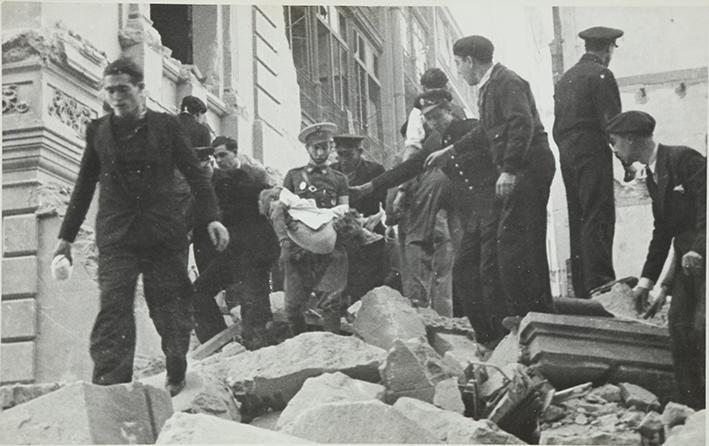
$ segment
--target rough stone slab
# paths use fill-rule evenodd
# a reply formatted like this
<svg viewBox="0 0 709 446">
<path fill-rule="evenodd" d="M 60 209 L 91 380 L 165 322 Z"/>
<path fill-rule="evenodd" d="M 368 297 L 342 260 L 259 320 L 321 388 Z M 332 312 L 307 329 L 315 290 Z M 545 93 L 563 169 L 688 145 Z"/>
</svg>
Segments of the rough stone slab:
<svg viewBox="0 0 709 446">
<path fill-rule="evenodd" d="M 339 402 L 323 404 L 307 410 L 298 416 L 283 432 L 320 443 L 441 443 L 438 439 L 431 433 L 393 408 L 376 399 L 371 401 Z"/>
<path fill-rule="evenodd" d="M 380 401 L 384 399 L 385 388 L 381 385 L 353 379 L 342 373 L 328 373 L 315 377 L 306 380 L 298 393 L 291 399 L 278 420 L 277 429 L 282 430 L 295 420 L 297 416 L 305 410 L 320 404 L 343 401 L 364 401 L 376 399 Z"/>
<path fill-rule="evenodd" d="M 222 331 L 207 341 L 203 344 L 199 345 L 196 349 L 189 353 L 190 358 L 196 360 L 200 360 L 212 355 L 226 345 L 234 341 L 234 340 L 240 333 L 240 328 L 237 324 L 233 324 Z"/>
<path fill-rule="evenodd" d="M 17 384 L 4 386 L 0 387 L 0 394 L 1 408 L 6 409 L 26 402 L 51 392 L 59 389 L 63 385 L 58 383 L 43 383 L 39 384 Z"/>
<path fill-rule="evenodd" d="M 612 384 L 605 384 L 591 390 L 585 399 L 612 402 L 618 402 L 622 400 L 621 391 L 619 387 Z"/>
<path fill-rule="evenodd" d="M 706 410 L 700 410 L 687 419 L 683 427 L 678 427 L 679 429 L 668 438 L 664 445 L 665 446 L 678 446 L 701 445 L 706 444 Z"/>
<path fill-rule="evenodd" d="M 528 313 L 520 324 L 520 343 L 525 346 L 529 354 L 529 365 L 535 365 L 543 376 L 558 390 L 586 382 L 629 382 L 643 387 L 654 393 L 664 402 L 675 399 L 676 392 L 668 329 L 631 321 L 597 317 L 532 313 Z"/>
<path fill-rule="evenodd" d="M 36 214 L 30 214 L 10 216 L 3 218 L 3 240 L 4 256 L 11 256 L 36 253 L 38 246 L 38 228 Z"/>
<path fill-rule="evenodd" d="M 25 342 L 2 343 L 0 346 L 0 383 L 31 382 L 35 379 L 35 356 L 36 346 L 34 341 L 23 341 Z"/>
<path fill-rule="evenodd" d="M 598 445 L 611 446 L 641 446 L 641 438 L 638 432 L 630 431 L 606 432 L 598 430 L 596 426 L 571 424 L 572 425 L 564 425 L 557 428 L 542 430 L 539 443 L 541 445 Z"/>
<path fill-rule="evenodd" d="M 37 266 L 37 257 L 33 255 L 29 256 L 6 258 L 2 259 L 2 298 L 20 296 L 34 296 L 37 292 L 38 283 Z"/>
<path fill-rule="evenodd" d="M 621 390 L 621 396 L 624 403 L 629 407 L 635 407 L 643 411 L 656 410 L 660 410 L 660 404 L 656 395 L 649 391 L 639 386 L 629 383 L 620 383 L 619 386 Z"/>
<path fill-rule="evenodd" d="M 235 400 L 226 386 L 214 377 L 196 370 L 187 370 L 185 388 L 178 394 L 172 397 L 172 407 L 175 412 L 202 413 L 226 419 L 232 421 L 241 421 L 241 417 Z M 141 380 L 141 382 L 161 389 L 166 379 L 165 372 Z"/>
<path fill-rule="evenodd" d="M 592 300 L 601 303 L 605 310 L 617 317 L 624 318 L 638 318 L 640 317 L 635 310 L 634 298 L 632 293 L 632 289 L 625 283 L 618 283 L 613 285 L 610 291 L 602 294 L 593 296 Z"/>
<path fill-rule="evenodd" d="M 429 342 L 430 344 L 438 354 L 444 356 L 447 352 L 452 350 L 457 351 L 466 351 L 472 356 L 477 356 L 478 348 L 478 344 L 467 336 L 442 332 L 433 332 L 429 337 Z"/>
<path fill-rule="evenodd" d="M 644 437 L 651 438 L 662 433 L 664 429 L 661 416 L 660 414 L 654 411 L 649 411 L 643 419 L 638 427 L 638 432 Z"/>
<path fill-rule="evenodd" d="M 463 370 L 456 369 L 443 362 L 439 355 L 422 339 L 404 342 L 397 339 L 388 354 L 385 363 L 380 367 L 380 371 L 383 383 L 386 388 L 386 401 L 391 404 L 399 397 L 406 396 L 423 400 L 431 403 L 435 394 L 435 384 L 452 377 L 456 378 L 463 374 Z"/>
<path fill-rule="evenodd" d="M 443 361 L 450 366 L 454 368 L 465 370 L 468 365 L 469 361 L 480 361 L 480 359 L 476 352 L 474 352 L 467 350 L 460 350 L 454 349 L 446 352 L 443 356 Z"/>
<path fill-rule="evenodd" d="M 428 334 L 430 338 L 437 333 L 444 333 L 464 336 L 471 340 L 475 341 L 475 332 L 470 323 L 467 317 L 455 318 L 451 318 L 439 315 L 435 310 L 428 308 L 418 308 L 418 312 L 422 318 Z"/>
<path fill-rule="evenodd" d="M 177 412 L 166 422 L 155 444 L 288 444 L 292 443 L 301 444 L 311 442 L 306 440 L 277 432 L 204 414 L 189 414 L 181 412 Z"/>
<path fill-rule="evenodd" d="M 378 382 L 380 378 L 378 368 L 387 355 L 385 351 L 353 337 L 341 336 L 326 332 L 308 332 L 287 340 L 280 344 L 242 353 L 216 362 L 203 368 L 213 375 L 223 377 L 234 394 L 242 404 L 242 415 L 247 411 L 256 415 L 268 407 L 281 411 L 291 399 L 300 389 L 306 379 L 326 373 L 341 372 L 353 378 L 371 382 Z"/>
<path fill-rule="evenodd" d="M 434 392 L 433 403 L 436 407 L 461 414 L 465 413 L 465 407 L 459 387 L 458 386 L 458 378 L 450 378 L 440 382 L 435 385 Z"/>
<path fill-rule="evenodd" d="M 402 397 L 392 407 L 414 422 L 432 433 L 441 442 L 457 444 L 527 444 L 514 436 L 504 431 L 488 420 L 474 420 L 453 412 L 442 410 L 428 403 L 415 399 Z"/>
<path fill-rule="evenodd" d="M 675 402 L 669 402 L 665 407 L 662 416 L 662 421 L 668 430 L 677 425 L 684 424 L 687 418 L 694 414 L 695 412 L 692 408 Z"/>
<path fill-rule="evenodd" d="M 396 340 L 407 340 L 426 336 L 426 329 L 420 316 L 408 300 L 397 291 L 383 285 L 370 291 L 361 299 L 362 303 L 353 325 L 356 335 L 366 342 L 381 348 L 388 350 Z"/>
<path fill-rule="evenodd" d="M 161 427 L 160 422 L 170 417 L 172 408 L 166 391 L 148 393 L 148 386 L 138 383 L 108 386 L 99 386 L 82 382 L 77 382 L 5 411 L 0 416 L 0 443 L 6 444 L 47 443 L 57 444 L 70 443 L 92 444 L 97 443 L 122 444 L 135 443 L 153 443 Z M 170 413 L 155 412 L 168 409 Z"/>
<path fill-rule="evenodd" d="M 260 416 L 253 419 L 249 424 L 255 427 L 274 431 L 278 430 L 277 425 L 279 419 L 282 411 L 270 411 L 265 414 Z"/>
<path fill-rule="evenodd" d="M 12 300 L 2 302 L 2 322 L 0 330 L 2 341 L 23 339 L 26 340 L 34 338 L 37 333 L 37 313 L 36 309 L 37 305 L 35 298 Z"/>
<path fill-rule="evenodd" d="M 287 318 L 285 308 L 285 297 L 283 291 L 279 291 L 270 293 L 269 298 L 272 313 L 274 321 L 287 321 Z"/>
</svg>

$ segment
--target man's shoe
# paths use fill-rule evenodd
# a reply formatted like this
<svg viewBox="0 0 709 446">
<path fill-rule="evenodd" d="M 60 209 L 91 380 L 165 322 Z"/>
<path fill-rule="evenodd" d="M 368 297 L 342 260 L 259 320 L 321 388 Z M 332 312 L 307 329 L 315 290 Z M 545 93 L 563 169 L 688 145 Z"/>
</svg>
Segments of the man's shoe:
<svg viewBox="0 0 709 446">
<path fill-rule="evenodd" d="M 186 384 L 186 380 L 183 378 L 180 382 L 176 383 L 173 383 L 168 380 L 165 384 L 165 389 L 167 390 L 171 397 L 173 397 L 180 393 L 184 388 Z"/>
</svg>

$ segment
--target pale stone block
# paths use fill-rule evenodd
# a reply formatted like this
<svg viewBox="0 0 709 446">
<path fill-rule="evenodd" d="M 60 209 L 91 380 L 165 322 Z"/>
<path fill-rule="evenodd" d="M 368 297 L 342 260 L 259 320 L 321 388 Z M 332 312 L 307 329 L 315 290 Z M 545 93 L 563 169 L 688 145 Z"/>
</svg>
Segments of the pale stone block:
<svg viewBox="0 0 709 446">
<path fill-rule="evenodd" d="M 7 296 L 26 296 L 35 295 L 37 292 L 38 279 L 37 274 L 37 260 L 36 256 L 27 256 L 23 257 L 2 259 L 2 295 L 4 299 Z"/>
<path fill-rule="evenodd" d="M 2 323 L 1 328 L 2 340 L 35 338 L 37 331 L 37 326 L 36 303 L 36 299 L 21 299 L 19 300 L 2 301 Z"/>
<path fill-rule="evenodd" d="M 35 344 L 32 340 L 26 342 L 6 343 L 0 344 L 0 384 L 4 383 L 19 382 L 28 382 L 33 380 L 35 376 L 35 366 L 34 362 L 35 356 Z"/>
<path fill-rule="evenodd" d="M 9 216 L 3 219 L 3 251 L 5 256 L 28 254 L 36 253 L 38 246 L 38 232 L 37 219 L 34 214 L 28 214 L 26 215 Z"/>
</svg>

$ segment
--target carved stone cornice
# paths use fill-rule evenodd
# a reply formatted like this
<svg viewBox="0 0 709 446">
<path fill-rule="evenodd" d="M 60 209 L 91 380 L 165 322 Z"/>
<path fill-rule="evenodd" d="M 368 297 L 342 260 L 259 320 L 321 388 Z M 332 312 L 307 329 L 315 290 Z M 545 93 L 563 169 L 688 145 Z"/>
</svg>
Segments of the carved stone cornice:
<svg viewBox="0 0 709 446">
<path fill-rule="evenodd" d="M 18 94 L 18 86 L 13 84 L 2 85 L 2 111 L 3 115 L 11 113 L 25 113 L 29 110 L 29 106 L 25 101 L 21 100 Z"/>
<path fill-rule="evenodd" d="M 55 117 L 61 122 L 76 132 L 77 136 L 84 138 L 86 127 L 92 120 L 98 118 L 98 113 L 96 111 L 51 85 L 48 85 L 52 93 L 51 99 L 48 103 L 47 109 L 49 116 Z"/>
</svg>

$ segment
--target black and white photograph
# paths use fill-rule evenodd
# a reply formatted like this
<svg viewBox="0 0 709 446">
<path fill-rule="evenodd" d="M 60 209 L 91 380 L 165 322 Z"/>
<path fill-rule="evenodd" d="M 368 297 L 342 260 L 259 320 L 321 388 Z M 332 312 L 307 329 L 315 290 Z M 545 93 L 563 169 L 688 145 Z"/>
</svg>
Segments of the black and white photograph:
<svg viewBox="0 0 709 446">
<path fill-rule="evenodd" d="M 709 57 L 709 0 L 633 2 L 483 0 L 318 2 L 162 0 L 149 1 L 13 1 L 0 2 L 2 41 L 2 287 L 0 338 L 0 444 L 489 444 L 692 446 L 706 443 L 706 206 Z"/>
</svg>

